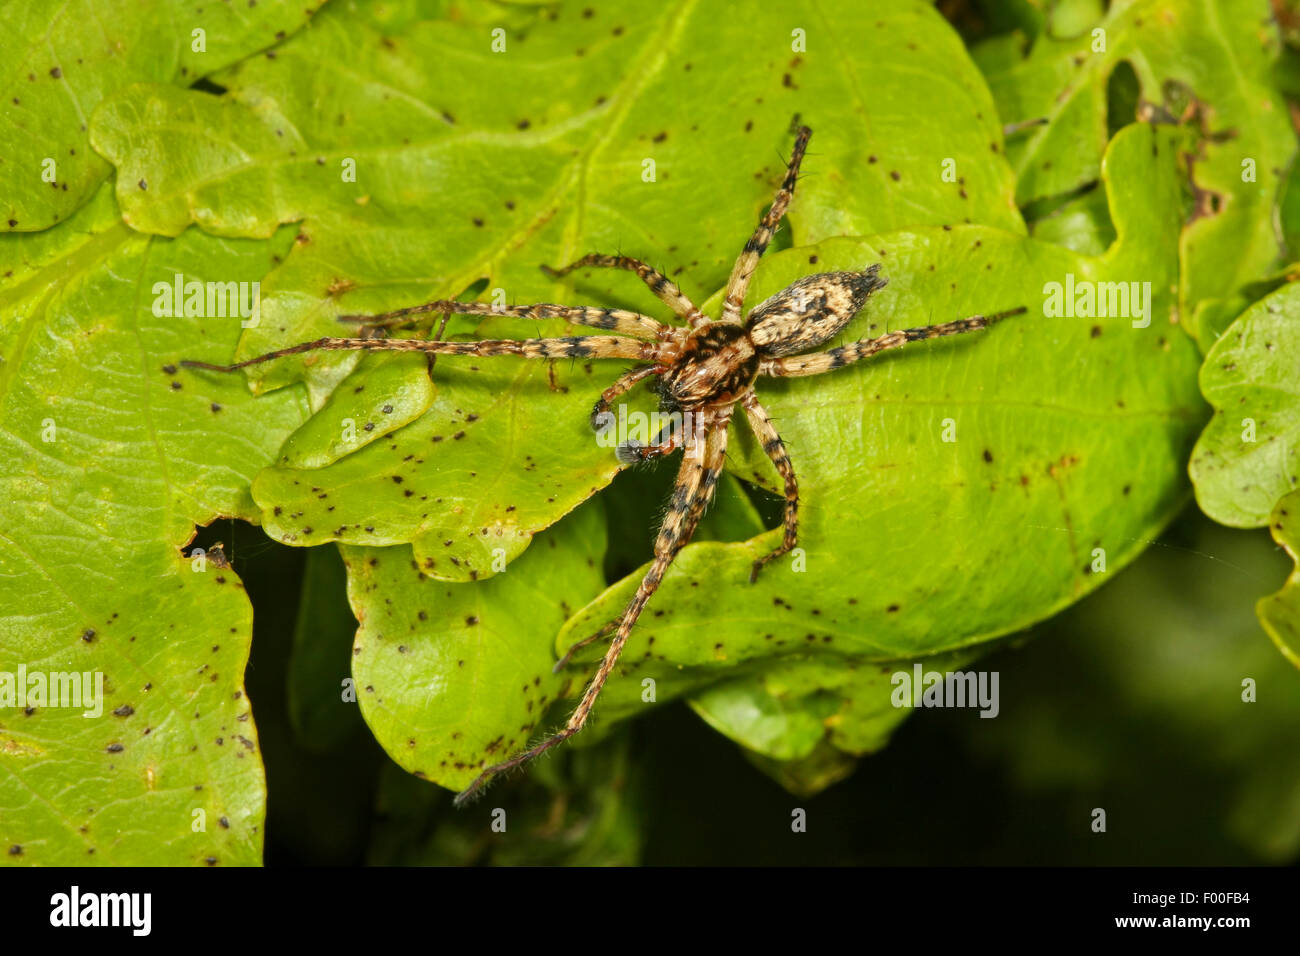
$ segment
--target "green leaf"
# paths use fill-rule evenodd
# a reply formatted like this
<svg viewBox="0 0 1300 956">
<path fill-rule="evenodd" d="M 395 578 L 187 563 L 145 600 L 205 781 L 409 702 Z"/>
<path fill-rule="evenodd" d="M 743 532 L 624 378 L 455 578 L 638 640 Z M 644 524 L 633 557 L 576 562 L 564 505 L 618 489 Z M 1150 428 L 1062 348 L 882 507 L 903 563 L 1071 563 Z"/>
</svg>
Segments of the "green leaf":
<svg viewBox="0 0 1300 956">
<path fill-rule="evenodd" d="M 901 671 L 911 678 L 916 663 L 926 671 L 950 672 L 959 669 L 978 656 L 978 651 L 967 650 L 914 662 L 900 662 L 889 665 L 834 657 L 788 658 L 759 673 L 716 684 L 689 698 L 690 707 L 714 728 L 743 746 L 746 757 L 794 794 L 812 796 L 851 773 L 857 764 L 853 757 L 869 754 L 884 747 L 896 726 L 909 715 L 911 709 L 896 707 L 891 698 L 896 688 L 895 675 Z"/>
<path fill-rule="evenodd" d="M 1280 500 L 1273 512 L 1271 530 L 1274 538 L 1298 564 L 1281 590 L 1260 600 L 1256 609 L 1264 628 L 1282 653 L 1293 664 L 1300 668 L 1300 492 L 1293 491 Z"/>
<path fill-rule="evenodd" d="M 924 3 L 893 4 L 884 12 L 767 9 L 740 22 L 709 2 L 670 8 L 645 3 L 582 17 L 583 4 L 505 14 L 507 50 L 494 53 L 478 7 L 460 22 L 383 21 L 378 12 L 327 8 L 304 35 L 219 77 L 227 96 L 136 86 L 103 104 L 92 121 L 94 142 L 120 169 L 118 199 L 135 227 L 168 235 L 192 223 L 219 235 L 261 235 L 277 221 L 301 221 L 296 243 L 264 280 L 259 323 L 239 343 L 241 357 L 337 331 L 339 314 L 377 311 L 480 288 L 488 300 L 613 303 L 664 313 L 632 276 L 588 273 L 554 284 L 535 267 L 614 249 L 661 264 L 699 301 L 718 290 L 779 177 L 794 113 L 818 131 L 790 221 L 790 249 L 772 254 L 756 278 L 751 303 L 808 273 L 882 263 L 891 283 L 848 333 L 856 336 L 1021 305 L 1030 311 L 984 335 L 920 345 L 823 379 L 773 384 L 763 392 L 801 470 L 807 575 L 775 566 L 752 588 L 748 565 L 774 537 L 692 544 L 664 584 L 599 707 L 602 726 L 644 710 L 642 677 L 655 677 L 659 703 L 735 681 L 725 706 L 698 705 L 722 726 L 788 759 L 773 772 L 812 790 L 845 770 L 845 757 L 879 747 L 899 715 L 882 700 L 884 666 L 969 652 L 1074 600 L 1098 584 L 1096 548 L 1104 548 L 1107 574 L 1127 563 L 1183 498 L 1185 451 L 1201 419 L 1194 347 L 1172 328 L 1180 214 L 1172 132 L 1133 127 L 1118 135 L 1105 162 L 1115 246 L 1093 257 L 1025 238 L 991 100 L 950 28 Z M 363 652 L 353 663 L 364 715 L 400 764 L 453 788 L 533 732 L 541 704 L 578 691 L 579 675 L 551 676 L 554 646 L 585 635 L 620 610 L 636 580 L 624 580 L 572 618 L 600 589 L 603 534 L 565 532 L 582 510 L 547 534 L 555 556 L 523 552 L 531 539 L 611 481 L 618 465 L 585 424 L 594 396 L 620 371 L 617 363 L 547 367 L 516 360 L 440 360 L 431 390 L 420 362 L 329 353 L 258 366 L 250 377 L 259 392 L 305 380 L 317 415 L 252 488 L 270 534 L 296 545 L 343 541 Z M 1040 315 L 1044 284 L 1067 279 L 1151 282 L 1154 322 L 1136 330 L 1128 318 L 1068 319 Z M 775 487 L 767 460 L 739 425 L 728 457 L 735 475 Z M 536 335 L 524 321 L 455 322 L 451 336 Z M 776 733 L 735 716 L 743 706 L 764 714 L 768 695 L 788 712 Z M 376 423 L 365 444 L 345 438 L 345 421 Z M 815 56 L 790 50 L 796 28 L 823 46 Z M 480 643 L 481 623 L 500 614 L 502 637 Z M 1099 250 L 1101 225 L 1077 228 Z M 957 442 L 942 441 L 946 418 L 958 427 Z M 480 679 L 457 680 L 462 660 Z"/>
<path fill-rule="evenodd" d="M 1195 207 L 1183 236 L 1179 302 L 1180 320 L 1206 349 L 1250 300 L 1248 285 L 1278 275 L 1297 252 L 1279 245 L 1272 216 L 1297 147 L 1284 100 L 1274 84 L 1274 72 L 1280 45 L 1267 0 L 1119 0 L 1093 29 L 1066 40 L 1041 35 L 1023 59 L 1009 63 L 1005 56 L 979 57 L 1005 122 L 1046 118 L 1048 122 L 1008 141 L 1008 155 L 1017 174 L 1016 197 L 1020 203 L 1070 193 L 1096 179 L 1110 128 L 1132 120 L 1132 116 L 1108 117 L 1108 84 L 1117 65 L 1128 63 L 1137 77 L 1143 98 L 1167 119 L 1187 122 L 1195 139 L 1186 147 Z"/>
<path fill-rule="evenodd" d="M 1022 232 L 991 101 L 953 32 L 926 3 L 905 3 L 874 14 L 845 7 L 830 21 L 818 5 L 763 11 L 737 22 L 718 1 L 672 7 L 644 2 L 585 13 L 586 3 L 562 4 L 551 14 L 521 14 L 498 53 L 481 22 L 403 21 L 399 31 L 375 14 L 328 8 L 272 59 L 251 59 L 219 78 L 230 94 L 220 98 L 162 87 L 128 89 L 101 107 L 93 121 L 95 145 L 119 167 L 118 198 L 135 228 L 171 235 L 190 222 L 222 235 L 262 235 L 278 221 L 303 220 L 297 246 L 264 283 L 260 325 L 249 330 L 238 351 L 244 356 L 338 331 L 337 315 L 380 311 L 459 292 L 485 278 L 492 301 L 613 302 L 663 312 L 633 277 L 593 275 L 555 284 L 536 267 L 569 261 L 592 249 L 616 249 L 660 263 L 698 298 L 720 287 L 780 175 L 793 114 L 816 127 L 817 174 L 804 182 L 791 229 L 797 243 L 847 232 L 976 221 Z M 290 544 L 413 545 L 417 562 L 432 576 L 459 581 L 492 574 L 491 550 L 502 545 L 511 559 L 540 531 L 608 483 L 618 469 L 610 449 L 593 442 L 586 422 L 593 400 L 619 369 L 614 363 L 549 370 L 521 360 L 440 362 L 437 393 L 422 418 L 392 436 L 344 454 L 336 422 L 308 426 L 291 459 L 261 475 L 254 488 L 270 534 Z M 249 370 L 259 389 L 307 378 L 316 408 L 358 360 L 335 352 Z M 526 320 L 454 323 L 451 334 L 534 335 Z M 798 28 L 823 47 L 815 58 L 790 51 Z M 870 90 L 905 81 L 907 101 L 877 98 Z M 791 53 L 777 60 L 750 56 L 756 44 Z M 960 156 L 955 179 L 942 178 L 944 160 Z M 325 116 L 319 102 L 339 104 Z"/>
<path fill-rule="evenodd" d="M 1077 37 L 1089 31 L 1105 13 L 1105 3 L 1101 0 L 1065 0 L 1054 5 L 1049 21 L 1049 30 L 1054 37 L 1061 38 Z"/>
<path fill-rule="evenodd" d="M 236 865 L 260 861 L 266 804 L 261 742 L 283 738 L 274 717 L 255 728 L 244 686 L 253 610 L 221 555 L 189 557 L 195 526 L 225 515 L 260 523 L 284 543 L 342 546 L 309 552 L 304 589 L 271 608 L 295 627 L 287 709 L 297 736 L 318 753 L 351 748 L 363 715 L 388 755 L 370 859 L 390 863 L 635 863 L 643 845 L 641 763 L 624 720 L 679 698 L 793 794 L 815 794 L 851 772 L 910 713 L 890 699 L 898 670 L 966 668 L 1002 639 L 1090 593 L 1146 546 L 1185 498 L 1188 447 L 1204 420 L 1192 334 L 1202 348 L 1283 277 L 1298 234 L 1294 154 L 1275 29 L 1266 0 L 1020 0 L 986 9 L 995 36 L 976 51 L 992 95 L 960 40 L 929 3 L 792 2 L 736 13 L 720 0 L 615 4 L 413 0 L 332 4 L 289 39 L 323 1 L 183 4 L 176 0 L 6 0 L 1 45 L 11 77 L 0 99 L 0 201 L 0 299 L 0 651 L 15 671 L 103 676 L 103 712 L 17 695 L 11 671 L 0 672 L 0 854 L 7 864 Z M 181 358 L 221 363 L 341 330 L 336 318 L 446 297 L 585 303 L 667 312 L 634 277 L 591 270 L 555 283 L 536 268 L 604 250 L 650 259 L 709 309 L 782 171 L 795 117 L 817 131 L 795 202 L 750 292 L 750 305 L 807 273 L 880 264 L 889 281 L 845 339 L 1024 304 L 1029 310 L 985 333 L 916 344 L 821 378 L 760 383 L 801 478 L 802 549 L 748 582 L 750 563 L 779 540 L 780 481 L 738 415 L 716 503 L 641 619 L 585 734 L 493 792 L 492 804 L 454 815 L 437 786 L 454 789 L 566 716 L 600 649 L 557 676 L 555 654 L 619 613 L 639 579 L 676 463 L 626 475 L 586 425 L 593 399 L 623 366 L 342 353 L 302 355 L 229 376 L 176 370 Z M 1130 578 L 1081 607 L 1081 629 L 1109 636 L 1087 662 L 1058 657 L 1003 723 L 1012 769 L 1030 783 L 1092 789 L 1122 781 L 1088 740 L 1069 740 L 1079 698 L 1109 698 L 1122 721 L 1089 734 L 1159 728 L 1135 749 L 1199 771 L 1231 837 L 1258 859 L 1286 860 L 1298 844 L 1294 760 L 1274 760 L 1297 715 L 1289 666 L 1247 635 L 1240 614 L 1206 598 L 1229 572 L 1265 579 L 1218 531 L 1191 551 L 1218 560 Z M 1199 383 L 1217 409 L 1191 467 L 1204 508 L 1234 523 L 1262 525 L 1297 559 L 1293 303 L 1286 289 L 1252 307 L 1208 355 Z M 1044 314 L 1050 282 L 1149 281 L 1153 322 Z M 261 283 L 253 318 L 167 314 L 169 292 L 185 281 Z M 1300 666 L 1300 569 L 1256 611 L 1283 655 Z M 521 337 L 581 329 L 456 318 L 450 338 Z M 1003 146 L 1002 121 L 1050 117 Z M 1181 642 L 1135 640 L 1157 616 Z M 483 826 L 498 804 L 510 814 L 509 839 Z M 1164 127 L 1120 127 L 1138 107 Z M 627 408 L 650 411 L 654 398 L 639 388 Z M 350 667 L 360 705 L 339 696 Z M 1246 676 L 1259 686 L 1258 704 L 1239 697 Z"/>
<path fill-rule="evenodd" d="M 550 644 L 565 619 L 600 589 L 605 530 L 600 509 L 586 506 L 540 536 L 535 547 L 491 580 L 468 585 L 434 580 L 420 570 L 408 546 L 383 549 L 344 547 L 349 599 L 360 625 L 353 648 L 352 670 L 363 715 L 381 745 L 398 764 L 415 775 L 457 790 L 469 785 L 483 765 L 503 759 L 523 748 L 552 703 L 575 683 L 574 676 L 553 674 Z"/>
<path fill-rule="evenodd" d="M 605 722 L 641 711 L 641 681 L 655 678 L 659 704 L 723 680 L 793 681 L 787 666 L 811 661 L 838 699 L 837 723 L 828 723 L 821 697 L 801 716 L 784 753 L 806 753 L 816 720 L 829 727 L 831 743 L 853 754 L 877 748 L 888 723 L 887 685 L 873 665 L 891 665 L 973 647 L 1044 618 L 1085 594 L 1134 557 L 1185 500 L 1185 459 L 1204 415 L 1195 384 L 1197 350 L 1171 323 L 1178 199 L 1170 132 L 1133 125 L 1113 141 L 1104 172 L 1119 239 L 1104 257 L 1094 258 L 1010 234 L 976 227 L 914 231 L 861 240 L 839 239 L 770 256 L 758 270 L 753 295 L 757 301 L 811 270 L 858 268 L 878 260 L 890 283 L 848 330 L 849 338 L 1027 303 L 1031 310 L 977 337 L 944 340 L 887 354 L 817 379 L 760 382 L 759 393 L 790 447 L 800 484 L 800 546 L 804 552 L 770 567 L 750 586 L 750 564 L 780 540 L 775 532 L 738 544 L 691 544 L 680 554 L 624 650 L 623 662 L 602 695 L 599 712 Z M 1074 319 L 1042 315 L 1044 284 L 1069 275 L 1102 281 L 1147 277 L 1153 286 L 1152 325 L 1136 329 L 1128 318 Z M 640 572 L 622 580 L 567 623 L 555 645 L 562 650 L 618 615 L 639 582 Z M 728 450 L 729 465 L 739 476 L 776 489 L 780 482 L 742 424 Z M 956 442 L 942 440 L 947 421 L 954 426 Z M 741 740 L 756 743 L 755 731 L 736 731 Z"/>
<path fill-rule="evenodd" d="M 81 708 L 0 700 L 0 828 L 8 862 L 71 865 L 249 864 L 259 861 L 266 794 L 256 732 L 242 688 L 251 631 L 251 608 L 235 574 L 214 560 L 192 561 L 181 554 L 195 527 L 221 515 L 256 518 L 248 484 L 306 412 L 294 389 L 256 402 L 238 380 L 198 382 L 176 374 L 178 354 L 192 353 L 202 328 L 217 352 L 228 353 L 239 333 L 237 321 L 154 314 L 154 282 L 170 284 L 177 273 L 205 281 L 257 281 L 286 241 L 233 244 L 192 233 L 173 241 L 136 236 L 120 224 L 106 190 L 68 222 L 38 237 L 9 236 L 0 241 L 0 422 L 0 657 L 30 673 L 73 672 L 103 676 L 103 716 L 85 720 Z"/>
<path fill-rule="evenodd" d="M 1103 254 L 1116 239 L 1114 228 L 1109 218 L 1108 198 L 1104 190 L 1094 189 L 1062 205 L 1046 215 L 1033 221 L 1030 235 L 1044 242 L 1053 242 L 1083 254 L 1096 256 Z"/>
<path fill-rule="evenodd" d="M 1190 470 L 1200 508 L 1217 521 L 1234 527 L 1258 527 L 1267 523 L 1278 500 L 1300 484 L 1300 387 L 1295 371 L 1300 365 L 1300 341 L 1294 332 L 1300 317 L 1300 286 L 1288 285 L 1250 307 L 1225 333 L 1207 355 L 1200 376 L 1201 391 L 1216 411 L 1196 446 L 1191 459 Z"/>
<path fill-rule="evenodd" d="M 199 7 L 186 0 L 74 0 L 56 6 L 45 0 L 7 0 L 3 7 L 5 29 L 0 35 L 0 61 L 5 62 L 7 79 L 0 88 L 0 140 L 7 144 L 0 165 L 0 231 L 36 231 L 65 220 L 93 194 L 111 168 L 89 148 L 87 122 L 98 103 L 116 90 L 140 81 L 190 84 L 284 38 L 301 26 L 325 0 L 265 0 L 261 3 L 212 2 Z"/>
<path fill-rule="evenodd" d="M 276 465 L 287 472 L 320 470 L 353 452 L 385 437 L 419 418 L 429 409 L 435 393 L 424 356 L 416 355 L 383 356 L 365 356 L 346 381 L 346 385 L 332 392 L 321 407 L 284 444 Z M 309 499 L 305 504 L 322 518 L 334 510 L 331 505 L 312 506 Z M 317 490 L 309 493 L 317 502 L 325 500 Z"/>
<path fill-rule="evenodd" d="M 231 92 L 223 99 L 160 88 L 151 96 L 128 90 L 94 119 L 96 147 L 124 169 L 118 197 L 140 229 L 174 235 L 188 217 L 210 231 L 263 235 L 269 217 L 284 222 L 328 211 L 356 219 L 362 197 L 368 224 L 379 214 L 415 220 L 420 207 L 454 228 L 439 243 L 454 251 L 452 266 L 494 264 L 483 238 L 499 243 L 528 215 L 503 216 L 498 202 L 448 211 L 434 174 L 452 175 L 471 200 L 486 199 L 500 182 L 531 166 L 515 191 L 531 206 L 530 185 L 548 193 L 540 211 L 568 219 L 594 212 L 596 237 L 614 225 L 602 199 L 642 180 L 643 156 L 667 169 L 638 228 L 649 235 L 675 226 L 673 198 L 690 188 L 696 213 L 724 201 L 735 215 L 705 217 L 717 223 L 748 222 L 747 212 L 770 194 L 762 183 L 713 195 L 704 207 L 691 182 L 690 162 L 742 155 L 766 177 L 778 172 L 762 145 L 775 140 L 783 147 L 792 114 L 819 128 L 817 151 L 832 174 L 805 185 L 796 242 L 811 236 L 876 231 L 899 225 L 973 221 L 1019 229 L 991 102 L 957 37 L 927 3 L 908 2 L 869 12 L 851 6 L 837 11 L 833 30 L 818 6 L 760 12 L 737 23 L 717 0 L 672 8 L 644 2 L 587 14 L 582 3 L 559 4 L 554 16 L 522 21 L 496 52 L 478 22 L 430 21 L 404 24 L 400 37 L 365 13 L 327 9 L 308 32 L 277 49 L 274 60 L 249 59 L 221 79 Z M 713 103 L 721 88 L 741 114 L 707 129 L 670 119 L 689 100 Z M 699 252 L 718 285 L 730 263 L 730 247 L 708 253 L 716 224 L 697 237 L 677 236 L 680 262 Z M 790 50 L 809 32 L 827 53 L 779 62 L 742 55 L 756 46 Z M 869 97 L 868 91 L 906 76 L 907 99 Z M 133 189 L 135 178 L 152 173 L 172 177 L 161 194 Z M 775 73 L 783 88 L 763 103 L 745 102 L 742 90 L 767 88 Z M 609 66 L 629 61 L 645 67 L 611 88 Z M 942 160 L 963 156 L 961 181 L 939 181 Z M 358 160 L 355 184 L 339 176 L 342 158 Z M 818 123 L 817 111 L 845 114 L 846 124 Z M 342 111 L 326 117 L 316 106 L 322 99 L 343 104 Z M 475 232 L 467 228 L 476 212 L 493 217 Z M 840 186 L 852 173 L 855 189 L 846 195 Z M 589 179 L 575 206 L 579 177 Z M 169 155 L 187 159 L 169 168 Z M 725 235 L 745 236 L 734 224 Z"/>
</svg>

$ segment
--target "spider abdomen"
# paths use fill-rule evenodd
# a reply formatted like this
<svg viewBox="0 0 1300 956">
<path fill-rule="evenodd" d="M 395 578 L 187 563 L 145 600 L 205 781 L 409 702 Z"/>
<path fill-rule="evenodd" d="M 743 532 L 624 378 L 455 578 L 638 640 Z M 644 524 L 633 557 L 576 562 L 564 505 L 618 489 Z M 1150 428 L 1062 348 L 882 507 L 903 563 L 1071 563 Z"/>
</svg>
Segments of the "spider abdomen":
<svg viewBox="0 0 1300 956">
<path fill-rule="evenodd" d="M 674 363 L 660 378 L 659 389 L 663 405 L 668 410 L 687 410 L 710 404 L 730 404 L 753 384 L 758 372 L 759 356 L 742 325 L 714 323 L 699 328 L 688 337 Z"/>
<path fill-rule="evenodd" d="M 880 277 L 878 263 L 863 272 L 835 272 L 812 275 L 800 279 L 754 308 L 749 314 L 745 326 L 754 345 L 763 357 L 778 357 L 802 352 L 824 343 L 842 330 L 861 309 L 870 295 L 885 285 L 887 280 Z"/>
</svg>

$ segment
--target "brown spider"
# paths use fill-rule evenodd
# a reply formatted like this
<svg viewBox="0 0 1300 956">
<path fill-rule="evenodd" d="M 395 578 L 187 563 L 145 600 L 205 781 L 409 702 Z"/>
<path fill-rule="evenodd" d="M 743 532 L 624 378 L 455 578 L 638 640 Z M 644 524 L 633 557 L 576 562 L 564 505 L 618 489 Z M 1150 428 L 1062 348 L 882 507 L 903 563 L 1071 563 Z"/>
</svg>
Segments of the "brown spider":
<svg viewBox="0 0 1300 956">
<path fill-rule="evenodd" d="M 375 316 L 343 316 L 376 330 L 417 325 L 409 317 L 427 313 L 456 314 L 564 320 L 618 334 L 516 340 L 441 341 L 441 328 L 434 339 L 321 338 L 226 366 L 185 360 L 184 366 L 227 372 L 286 356 L 316 350 L 375 350 L 420 351 L 430 355 L 513 355 L 531 358 L 615 358 L 641 361 L 605 389 L 592 412 L 593 425 L 609 411 L 610 403 L 646 377 L 657 376 L 663 410 L 691 414 L 695 426 L 649 443 L 625 442 L 617 452 L 623 462 L 644 461 L 684 448 L 685 453 L 667 511 L 654 546 L 654 560 L 623 614 L 596 634 L 574 645 L 555 666 L 559 671 L 579 648 L 614 633 L 609 649 L 565 727 L 526 751 L 486 768 L 454 801 L 461 806 L 496 774 L 514 768 L 576 734 L 583 727 L 638 618 L 677 554 L 688 542 L 712 498 L 725 460 L 729 419 L 738 404 L 785 484 L 784 537 L 779 546 L 753 564 L 751 583 L 764 566 L 796 546 L 799 501 L 796 477 L 782 440 L 753 390 L 758 376 L 805 376 L 825 373 L 908 342 L 982 329 L 997 319 L 1026 311 L 1023 307 L 988 316 L 979 315 L 942 324 L 892 332 L 813 354 L 803 354 L 839 334 L 862 308 L 869 296 L 887 284 L 876 264 L 862 272 L 832 272 L 803 277 L 741 317 L 746 291 L 758 262 L 790 204 L 811 130 L 800 126 L 784 180 L 771 205 L 732 269 L 720 318 L 715 321 L 703 314 L 670 279 L 641 261 L 623 256 L 589 255 L 560 270 L 544 269 L 555 278 L 587 265 L 632 270 L 690 328 L 670 326 L 648 316 L 626 310 L 546 304 L 509 307 L 441 300 Z"/>
</svg>

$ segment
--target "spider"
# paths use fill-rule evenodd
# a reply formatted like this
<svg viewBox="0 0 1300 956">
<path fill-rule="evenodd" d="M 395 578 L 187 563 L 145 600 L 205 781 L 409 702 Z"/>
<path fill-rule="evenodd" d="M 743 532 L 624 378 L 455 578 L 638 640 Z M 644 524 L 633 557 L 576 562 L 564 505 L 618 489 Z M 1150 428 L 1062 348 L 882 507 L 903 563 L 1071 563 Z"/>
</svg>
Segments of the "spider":
<svg viewBox="0 0 1300 956">
<path fill-rule="evenodd" d="M 582 730 L 638 619 L 677 554 L 688 543 L 713 496 L 725 461 L 730 420 L 738 405 L 784 483 L 783 538 L 779 546 L 753 563 L 750 579 L 752 584 L 763 567 L 794 549 L 798 540 L 799 487 L 786 447 L 754 390 L 761 376 L 797 377 L 821 374 L 911 342 L 978 330 L 1025 308 L 888 333 L 822 351 L 809 352 L 843 331 L 873 293 L 887 285 L 877 263 L 862 271 L 830 272 L 803 277 L 742 315 L 745 298 L 754 271 L 791 202 L 811 130 L 800 125 L 782 184 L 731 271 L 720 316 L 715 320 L 705 315 L 669 278 L 640 260 L 620 255 L 591 254 L 559 270 L 541 267 L 556 279 L 584 266 L 632 270 L 686 326 L 670 326 L 646 315 L 620 309 L 544 304 L 509 307 L 441 300 L 373 316 L 343 316 L 342 320 L 365 325 L 365 337 L 323 337 L 225 366 L 195 361 L 182 362 L 188 367 L 228 372 L 290 355 L 318 350 L 384 350 L 425 352 L 431 363 L 437 355 L 511 355 L 537 359 L 598 358 L 633 360 L 639 363 L 604 390 L 591 412 L 593 428 L 609 413 L 612 402 L 643 380 L 656 375 L 662 410 L 691 414 L 695 427 L 662 433 L 648 444 L 629 440 L 617 448 L 623 463 L 648 461 L 681 449 L 684 453 L 673 492 L 654 545 L 654 559 L 621 617 L 569 649 L 554 669 L 564 668 L 577 649 L 614 634 L 607 651 L 565 726 L 527 750 L 485 769 L 454 801 L 460 807 L 498 773 L 517 767 Z M 441 334 L 450 314 L 558 319 L 615 333 L 520 340 L 441 341 Z M 433 339 L 389 339 L 387 329 L 420 327 L 423 314 L 442 314 L 442 325 Z"/>
</svg>

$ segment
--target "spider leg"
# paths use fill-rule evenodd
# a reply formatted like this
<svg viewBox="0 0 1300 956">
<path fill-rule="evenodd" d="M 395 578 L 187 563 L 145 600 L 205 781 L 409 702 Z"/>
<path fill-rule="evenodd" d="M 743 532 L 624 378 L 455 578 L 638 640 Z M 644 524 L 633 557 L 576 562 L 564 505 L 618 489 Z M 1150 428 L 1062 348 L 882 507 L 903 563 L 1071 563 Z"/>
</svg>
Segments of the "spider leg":
<svg viewBox="0 0 1300 956">
<path fill-rule="evenodd" d="M 579 651 L 590 645 L 610 636 L 617 627 L 619 618 L 608 622 L 595 633 L 572 644 L 565 653 L 556 663 L 551 672 L 558 673 L 568 666 L 573 656 Z"/>
<path fill-rule="evenodd" d="M 714 493 L 717 480 L 724 465 L 727 440 L 726 417 L 720 417 L 704 430 L 702 454 L 689 454 L 684 457 L 668 512 L 655 543 L 655 559 L 619 620 L 616 634 L 596 673 L 564 728 L 533 747 L 505 761 L 486 768 L 454 801 L 458 807 L 467 802 L 495 775 L 518 766 L 552 748 L 580 731 L 585 724 L 597 698 L 615 666 L 634 625 L 647 602 L 657 589 L 669 565 L 689 540 Z"/>
<path fill-rule="evenodd" d="M 669 454 L 684 444 L 683 433 L 690 428 L 678 429 L 671 423 L 663 427 L 649 446 L 630 441 L 619 446 L 617 453 L 619 460 L 625 464 L 640 463 Z M 553 672 L 557 673 L 567 667 L 575 654 L 582 649 L 609 636 L 619 623 L 619 618 L 609 622 L 595 633 L 571 645 L 563 656 L 553 667 Z M 697 498 L 687 519 L 692 531 L 706 509 L 712 496 Z"/>
<path fill-rule="evenodd" d="M 752 275 L 786 211 L 793 196 L 799 170 L 811 133 L 808 127 L 800 126 L 785 177 L 775 196 L 771 206 L 735 263 L 727 285 L 723 310 L 719 322 L 739 322 L 744 300 Z"/>
<path fill-rule="evenodd" d="M 615 454 L 622 464 L 640 464 L 670 454 L 682 446 L 683 438 L 680 430 L 674 429 L 673 424 L 665 426 L 649 444 L 645 444 L 635 439 L 629 439 L 618 446 Z"/>
<path fill-rule="evenodd" d="M 773 424 L 768 413 L 751 390 L 742 400 L 750 426 L 762 444 L 763 448 L 784 481 L 784 535 L 781 545 L 753 563 L 749 582 L 754 584 L 762 567 L 792 550 L 797 545 L 799 498 L 797 479 L 784 443 Z"/>
<path fill-rule="evenodd" d="M 659 344 L 618 336 L 570 336 L 524 340 L 487 340 L 456 342 L 416 339 L 356 338 L 326 337 L 277 350 L 229 365 L 184 360 L 179 363 L 187 367 L 227 372 L 291 355 L 320 350 L 391 351 L 420 352 L 437 355 L 446 354 L 483 356 L 514 355 L 529 358 L 619 358 L 655 362 L 662 348 Z"/>
<path fill-rule="evenodd" d="M 620 445 L 616 453 L 620 461 L 625 464 L 640 463 L 669 454 L 686 444 L 690 426 L 679 428 L 671 422 L 664 426 L 648 446 L 631 440 Z M 553 668 L 553 672 L 558 673 L 567 666 L 578 651 L 609 636 L 619 623 L 619 618 L 609 622 L 595 633 L 573 644 Z M 687 523 L 693 528 L 702 516 L 712 495 L 696 499 Z"/>
<path fill-rule="evenodd" d="M 624 269 L 635 272 L 653 293 L 677 315 L 694 327 L 706 324 L 710 321 L 689 298 L 667 276 L 640 260 L 631 257 L 591 254 L 559 270 L 544 265 L 540 267 L 547 275 L 558 279 L 582 267 L 600 267 Z"/>
<path fill-rule="evenodd" d="M 611 404 L 614 400 L 627 392 L 640 381 L 652 375 L 661 373 L 663 369 L 659 366 L 652 365 L 634 368 L 623 374 L 603 392 L 593 407 L 590 420 L 593 429 L 598 429 L 598 418 L 602 415 L 609 413 Z"/>
<path fill-rule="evenodd" d="M 694 413 L 688 413 L 684 420 L 670 417 L 668 422 L 662 426 L 651 441 L 647 444 L 638 439 L 630 438 L 619 444 L 616 450 L 616 456 L 620 462 L 626 465 L 643 463 L 669 454 L 685 445 L 691 444 L 690 430 L 694 421 Z"/>
<path fill-rule="evenodd" d="M 339 317 L 339 321 L 355 323 L 376 328 L 396 328 L 419 326 L 423 321 L 417 317 L 431 313 L 458 314 L 523 318 L 540 320 L 561 319 L 571 323 L 598 328 L 629 336 L 665 340 L 673 334 L 674 328 L 648 316 L 626 310 L 591 307 L 573 307 L 546 303 L 518 306 L 497 306 L 489 303 L 440 300 L 376 315 L 345 315 Z"/>
<path fill-rule="evenodd" d="M 1024 306 L 992 315 L 980 315 L 931 326 L 896 331 L 822 352 L 778 358 L 763 359 L 760 363 L 760 374 L 779 377 L 809 376 L 831 371 L 889 349 L 897 348 L 911 342 L 984 329 L 1000 319 L 1026 312 Z"/>
<path fill-rule="evenodd" d="M 432 339 L 434 341 L 441 341 L 450 317 L 450 313 L 443 313 L 440 323 L 437 330 Z M 434 368 L 436 364 L 437 358 L 436 354 L 431 353 L 426 355 L 427 372 L 432 380 Z"/>
</svg>

